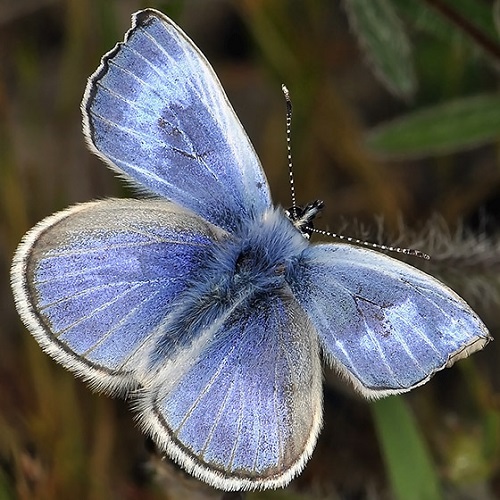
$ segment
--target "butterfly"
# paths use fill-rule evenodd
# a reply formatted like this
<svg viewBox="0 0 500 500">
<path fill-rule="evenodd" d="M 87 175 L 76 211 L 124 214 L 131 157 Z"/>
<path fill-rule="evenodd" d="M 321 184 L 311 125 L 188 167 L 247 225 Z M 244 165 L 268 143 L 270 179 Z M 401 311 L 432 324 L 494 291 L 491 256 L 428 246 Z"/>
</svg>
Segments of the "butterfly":
<svg viewBox="0 0 500 500">
<path fill-rule="evenodd" d="M 427 382 L 433 374 L 486 345 L 491 338 L 485 326 L 464 300 L 442 283 L 409 265 L 375 251 L 343 243 L 310 244 L 308 230 L 316 210 L 284 209 L 273 206 L 266 178 L 256 154 L 208 61 L 181 29 L 160 12 L 148 8 L 134 14 L 132 26 L 121 43 L 103 57 L 97 71 L 89 78 L 82 105 L 84 133 L 90 149 L 126 180 L 148 195 L 142 199 L 110 199 L 79 204 L 45 218 L 25 235 L 14 256 L 12 271 L 13 292 L 20 317 L 45 352 L 100 392 L 132 398 L 141 425 L 163 451 L 194 476 L 225 491 L 284 487 L 302 470 L 314 449 L 322 423 L 322 358 L 368 399 L 403 393 Z"/>
</svg>

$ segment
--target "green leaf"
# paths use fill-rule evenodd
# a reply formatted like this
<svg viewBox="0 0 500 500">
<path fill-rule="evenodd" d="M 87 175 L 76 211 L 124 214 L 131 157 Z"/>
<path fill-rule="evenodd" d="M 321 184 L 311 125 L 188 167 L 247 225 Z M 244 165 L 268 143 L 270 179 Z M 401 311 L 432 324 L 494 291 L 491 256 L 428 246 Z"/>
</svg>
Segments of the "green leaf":
<svg viewBox="0 0 500 500">
<path fill-rule="evenodd" d="M 367 137 L 367 144 L 374 151 L 388 158 L 416 158 L 461 151 L 490 142 L 500 137 L 500 94 L 487 94 L 459 99 L 410 113 L 392 121 L 378 126 L 370 131 Z"/>
<path fill-rule="evenodd" d="M 384 459 L 395 497 L 400 500 L 437 500 L 442 498 L 438 479 L 435 468 L 424 441 L 417 427 L 412 414 L 402 397 L 390 397 L 374 402 L 371 406 L 375 424 Z"/>
<path fill-rule="evenodd" d="M 403 25 L 392 6 L 388 0 L 346 0 L 344 4 L 349 18 L 350 25 L 358 38 L 373 69 L 375 74 L 388 90 L 401 97 L 408 98 L 414 95 L 416 88 L 416 81 L 410 43 Z"/>
<path fill-rule="evenodd" d="M 402 18 L 404 20 L 418 31 L 422 31 L 430 34 L 449 43 L 452 40 L 456 38 L 464 38 L 463 32 L 457 28 L 455 24 L 450 23 L 448 19 L 436 14 L 436 11 L 420 0 L 390 0 L 393 6 Z"/>
<path fill-rule="evenodd" d="M 418 0 L 389 0 L 398 13 L 409 23 L 418 29 L 426 32 L 448 43 L 452 41 L 459 41 L 469 47 L 473 47 L 476 53 L 482 53 L 491 56 L 482 44 L 473 36 L 465 30 L 461 22 L 444 15 L 441 11 L 431 6 L 431 2 L 422 2 Z M 475 0 L 445 0 L 442 4 L 475 28 L 487 39 L 492 43 L 498 42 L 498 33 L 495 26 L 495 6 L 491 7 L 488 3 Z"/>
</svg>

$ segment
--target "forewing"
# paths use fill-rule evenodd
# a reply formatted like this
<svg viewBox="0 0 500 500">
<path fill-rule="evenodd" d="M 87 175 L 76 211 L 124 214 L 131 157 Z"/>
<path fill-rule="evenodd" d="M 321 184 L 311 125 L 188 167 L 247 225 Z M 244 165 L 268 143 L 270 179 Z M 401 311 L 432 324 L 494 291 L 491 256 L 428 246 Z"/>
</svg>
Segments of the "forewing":
<svg viewBox="0 0 500 500">
<path fill-rule="evenodd" d="M 106 391 L 123 390 L 136 384 L 141 355 L 167 320 L 176 300 L 200 272 L 216 241 L 224 237 L 224 232 L 184 209 L 167 201 L 110 200 L 81 204 L 47 218 L 26 234 L 16 253 L 12 270 L 13 288 L 17 307 L 24 322 L 44 349 L 67 368 L 82 376 L 98 388 Z"/>
<path fill-rule="evenodd" d="M 82 106 L 85 133 L 91 148 L 113 168 L 140 187 L 177 203 L 197 213 L 209 221 L 227 230 L 233 230 L 242 222 L 257 214 L 261 214 L 271 203 L 268 185 L 254 149 L 233 110 L 211 66 L 191 40 L 168 18 L 156 10 L 148 9 L 134 14 L 132 27 L 127 33 L 124 41 L 103 57 L 100 67 L 89 79 Z"/>
<path fill-rule="evenodd" d="M 209 339 L 196 357 L 190 356 L 159 374 L 152 386 L 145 393 L 139 406 L 141 423 L 164 450 L 187 470 L 196 476 L 218 488 L 228 490 L 278 487 L 286 485 L 304 466 L 314 447 L 322 419 L 321 372 L 317 336 L 306 316 L 289 293 L 275 292 L 244 299 L 216 323 L 218 327 L 208 335 Z"/>
<path fill-rule="evenodd" d="M 323 350 L 331 364 L 352 380 L 356 388 L 367 397 L 373 398 L 404 392 L 424 383 L 437 371 L 483 347 L 490 339 L 487 329 L 471 308 L 453 291 L 432 277 L 406 264 L 376 252 L 343 244 L 333 245 L 313 245 L 306 250 L 291 287 L 298 301 L 307 312 L 318 332 Z"/>
</svg>

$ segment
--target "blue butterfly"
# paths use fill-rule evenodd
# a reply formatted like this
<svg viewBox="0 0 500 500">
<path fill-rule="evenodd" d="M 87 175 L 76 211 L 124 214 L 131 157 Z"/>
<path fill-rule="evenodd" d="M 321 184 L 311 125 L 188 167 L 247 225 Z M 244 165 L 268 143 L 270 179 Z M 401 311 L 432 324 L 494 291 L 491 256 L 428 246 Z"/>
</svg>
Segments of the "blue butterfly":
<svg viewBox="0 0 500 500">
<path fill-rule="evenodd" d="M 289 212 L 273 206 L 266 178 L 255 152 L 208 61 L 186 35 L 162 13 L 149 9 L 137 12 L 124 41 L 103 57 L 100 67 L 89 79 L 82 105 L 84 132 L 91 150 L 128 181 L 149 195 L 146 199 L 111 199 L 80 204 L 48 217 L 26 234 L 15 255 L 12 274 L 14 297 L 22 320 L 47 353 L 100 391 L 132 397 L 142 427 L 170 457 L 195 476 L 224 491 L 283 487 L 302 471 L 313 450 L 322 424 L 322 373 L 320 354 L 365 397 L 374 398 L 403 393 L 427 382 L 433 374 L 486 345 L 491 337 L 481 320 L 457 294 L 431 276 L 380 253 L 346 244 L 309 244 L 307 230 L 316 209 L 301 215 L 297 207 Z"/>
</svg>

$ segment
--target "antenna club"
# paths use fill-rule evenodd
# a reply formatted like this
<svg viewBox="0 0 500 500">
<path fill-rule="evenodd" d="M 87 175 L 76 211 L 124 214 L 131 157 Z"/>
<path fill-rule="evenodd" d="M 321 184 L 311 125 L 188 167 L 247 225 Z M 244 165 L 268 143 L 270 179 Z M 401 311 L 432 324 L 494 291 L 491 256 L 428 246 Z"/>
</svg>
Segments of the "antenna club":
<svg viewBox="0 0 500 500">
<path fill-rule="evenodd" d="M 287 109 L 287 121 L 291 120 L 292 109 L 292 105 L 289 91 L 285 84 L 282 84 L 282 91 L 284 95 L 286 103 Z"/>
</svg>

